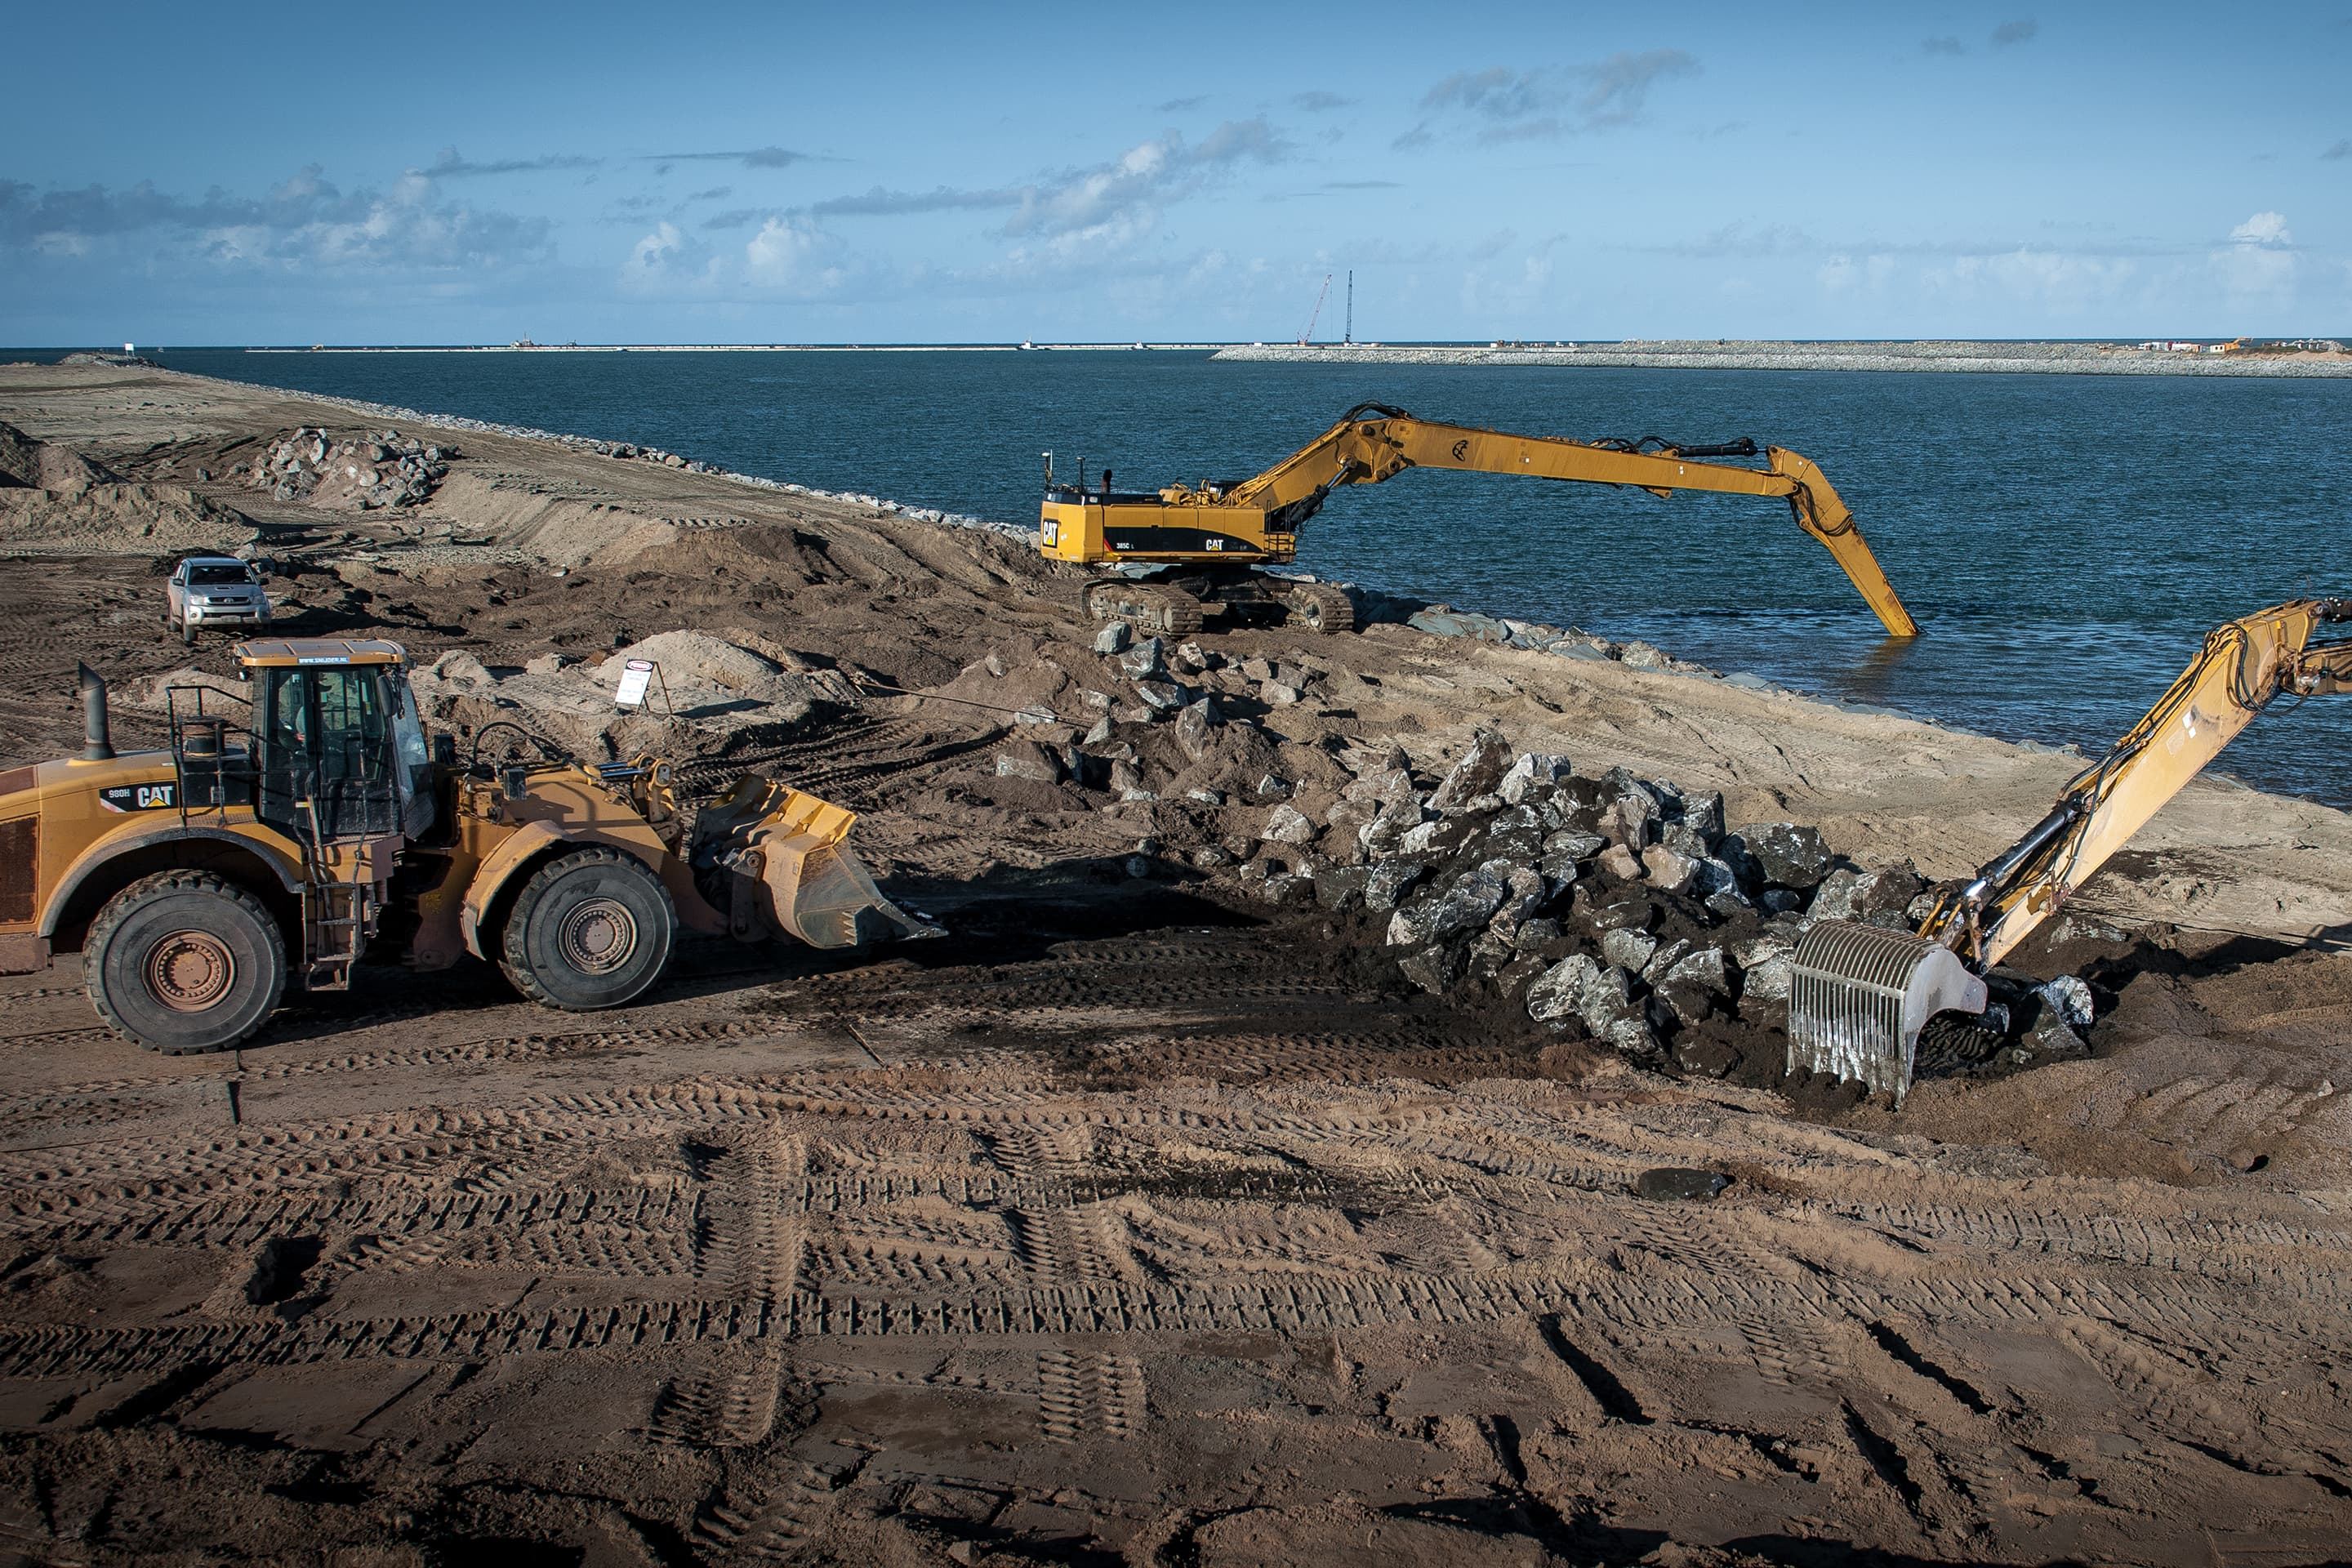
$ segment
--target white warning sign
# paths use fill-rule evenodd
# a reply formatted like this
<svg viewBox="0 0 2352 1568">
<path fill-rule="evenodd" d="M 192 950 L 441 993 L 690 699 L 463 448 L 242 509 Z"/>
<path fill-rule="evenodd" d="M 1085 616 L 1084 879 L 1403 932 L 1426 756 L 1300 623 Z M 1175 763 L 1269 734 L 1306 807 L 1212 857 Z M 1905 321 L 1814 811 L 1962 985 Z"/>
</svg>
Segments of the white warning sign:
<svg viewBox="0 0 2352 1568">
<path fill-rule="evenodd" d="M 656 670 L 655 661 L 633 658 L 626 661 L 616 689 L 614 701 L 616 708 L 625 710 L 642 709 L 646 703 L 649 688 Z"/>
</svg>

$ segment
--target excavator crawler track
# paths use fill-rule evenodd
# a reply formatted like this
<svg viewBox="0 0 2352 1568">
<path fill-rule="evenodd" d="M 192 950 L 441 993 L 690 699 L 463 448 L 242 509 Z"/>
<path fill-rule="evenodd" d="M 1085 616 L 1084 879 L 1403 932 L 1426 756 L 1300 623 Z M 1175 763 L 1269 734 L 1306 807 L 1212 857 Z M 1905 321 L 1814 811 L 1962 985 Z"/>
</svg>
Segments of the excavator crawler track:
<svg viewBox="0 0 2352 1568">
<path fill-rule="evenodd" d="M 1121 621 L 1152 635 L 1181 637 L 1199 632 L 1203 621 L 1203 605 L 1191 595 L 1167 584 L 1114 580 L 1088 584 L 1082 594 L 1082 606 L 1089 618 L 1102 622 Z"/>
</svg>

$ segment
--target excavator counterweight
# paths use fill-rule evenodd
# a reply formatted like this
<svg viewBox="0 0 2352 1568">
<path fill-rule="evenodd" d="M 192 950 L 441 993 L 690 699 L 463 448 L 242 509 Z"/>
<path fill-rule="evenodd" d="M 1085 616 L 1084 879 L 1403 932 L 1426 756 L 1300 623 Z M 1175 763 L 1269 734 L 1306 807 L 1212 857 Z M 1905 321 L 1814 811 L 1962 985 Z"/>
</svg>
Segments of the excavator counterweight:
<svg viewBox="0 0 2352 1568">
<path fill-rule="evenodd" d="M 2196 658 L 2142 719 L 2100 760 L 2070 782 L 2049 814 L 1965 883 L 1941 896 L 1914 933 L 1835 921 L 1821 921 L 1808 931 L 1793 953 L 1787 1064 L 1791 1073 L 1826 1073 L 1902 1099 L 1911 1084 L 1920 1032 L 1937 1011 L 1984 1012 L 1989 1001 L 1982 976 L 2053 913 L 2276 697 L 2352 692 L 2352 641 L 2311 644 L 2317 625 L 2352 620 L 2352 598 L 2289 602 L 2225 624 L 2209 635 Z"/>
<path fill-rule="evenodd" d="M 1300 531 L 1339 486 L 1379 483 L 1415 467 L 1634 488 L 1664 498 L 1683 489 L 1783 499 L 1799 527 L 1827 548 L 1892 637 L 1914 637 L 1918 629 L 1863 538 L 1853 516 L 1816 464 L 1794 452 L 1743 441 L 1710 446 L 1680 446 L 1657 440 L 1579 442 L 1422 420 L 1400 409 L 1370 403 L 1357 405 L 1315 440 L 1249 479 L 1133 493 L 1116 492 L 1108 468 L 1096 487 L 1054 483 L 1049 465 L 1039 533 L 1039 550 L 1052 559 L 1118 568 L 1123 580 L 1088 584 L 1085 607 L 1097 619 L 1123 619 L 1154 631 L 1181 633 L 1210 614 L 1273 606 L 1310 629 L 1345 631 L 1352 622 L 1331 601 L 1345 598 L 1329 586 L 1265 576 L 1254 568 L 1291 563 Z M 1715 459 L 1762 457 L 1762 468 Z"/>
</svg>

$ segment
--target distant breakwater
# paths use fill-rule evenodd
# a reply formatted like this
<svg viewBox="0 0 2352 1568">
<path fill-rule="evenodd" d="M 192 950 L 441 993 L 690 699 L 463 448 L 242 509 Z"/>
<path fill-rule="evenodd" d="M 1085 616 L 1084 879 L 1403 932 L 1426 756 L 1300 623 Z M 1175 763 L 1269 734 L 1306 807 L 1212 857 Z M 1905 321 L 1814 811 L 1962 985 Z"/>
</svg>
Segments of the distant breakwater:
<svg viewBox="0 0 2352 1568">
<path fill-rule="evenodd" d="M 1223 348 L 1213 356 L 1216 360 L 1307 363 L 1859 371 L 2116 375 L 2181 375 L 2315 378 L 2352 376 L 2352 353 L 2212 353 L 2067 342 L 1787 342 L 1728 341 L 1632 341 L 1606 343 L 1486 346 L 1398 346 L 1366 344 L 1265 344 Z"/>
</svg>

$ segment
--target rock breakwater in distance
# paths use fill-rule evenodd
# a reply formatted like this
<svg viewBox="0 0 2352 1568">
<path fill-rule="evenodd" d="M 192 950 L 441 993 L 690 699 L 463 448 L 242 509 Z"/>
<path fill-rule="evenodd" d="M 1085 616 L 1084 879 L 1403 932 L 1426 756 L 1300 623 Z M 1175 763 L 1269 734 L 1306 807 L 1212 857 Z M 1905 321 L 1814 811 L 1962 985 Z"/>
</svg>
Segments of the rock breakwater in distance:
<svg viewBox="0 0 2352 1568">
<path fill-rule="evenodd" d="M 1262 362 L 1698 369 L 1892 371 L 2011 374 L 2339 377 L 2352 375 L 2352 356 L 2339 345 L 2316 350 L 2217 352 L 2077 342 L 1988 341 L 1824 342 L 1741 340 L 1630 340 L 1606 342 L 1512 342 L 1486 345 L 1257 344 L 1220 349 L 1217 360 Z"/>
</svg>

